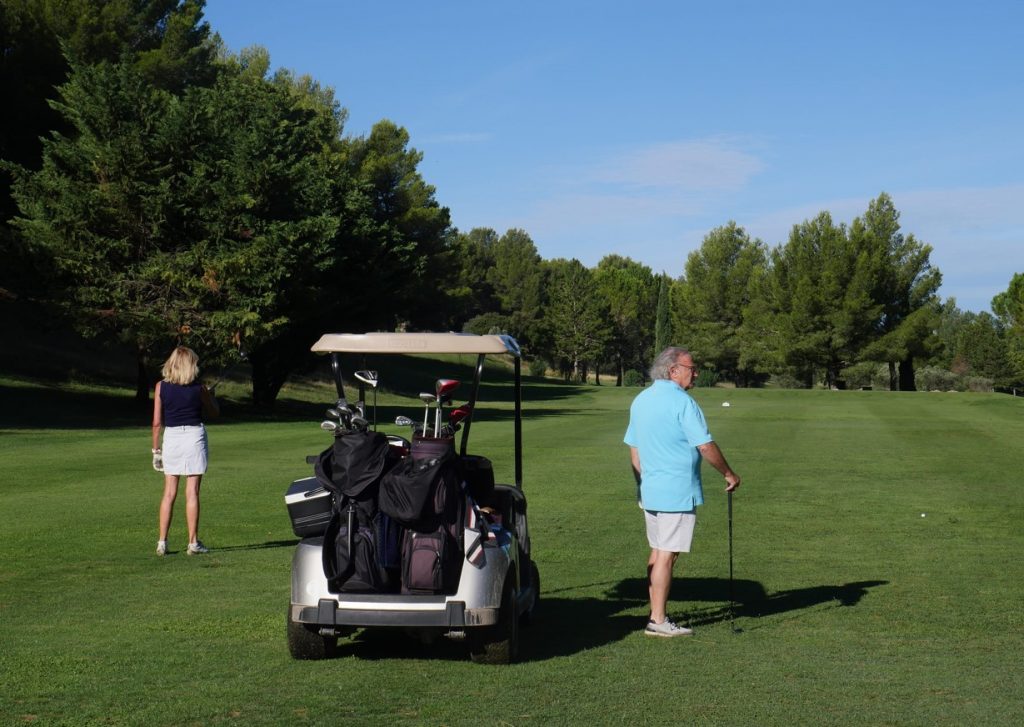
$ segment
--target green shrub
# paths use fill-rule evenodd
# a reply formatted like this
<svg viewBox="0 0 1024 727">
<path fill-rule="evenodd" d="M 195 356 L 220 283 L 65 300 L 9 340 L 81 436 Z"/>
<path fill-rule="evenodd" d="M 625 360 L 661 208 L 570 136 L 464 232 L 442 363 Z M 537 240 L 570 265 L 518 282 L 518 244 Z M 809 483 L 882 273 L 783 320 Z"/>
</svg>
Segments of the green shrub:
<svg viewBox="0 0 1024 727">
<path fill-rule="evenodd" d="M 768 386 L 784 389 L 803 389 L 807 388 L 806 384 L 794 376 L 788 373 L 780 373 L 771 375 L 768 381 Z"/>
<path fill-rule="evenodd" d="M 644 382 L 644 378 L 640 372 L 634 369 L 629 369 L 624 373 L 623 380 L 623 385 L 627 387 L 632 387 L 643 386 Z"/>
<path fill-rule="evenodd" d="M 710 369 L 706 370 L 701 369 L 698 373 L 695 382 L 695 387 L 705 387 L 710 388 L 715 386 L 719 380 L 719 376 L 718 372 Z"/>
<path fill-rule="evenodd" d="M 533 359 L 528 362 L 528 374 L 535 377 L 542 377 L 546 376 L 548 365 L 546 361 L 542 358 L 538 357 Z"/>
<path fill-rule="evenodd" d="M 945 391 L 953 390 L 957 388 L 957 381 L 958 377 L 952 372 L 944 369 L 928 366 L 918 369 L 915 373 L 915 384 L 917 388 L 921 390 L 932 391 L 936 390 Z"/>
<path fill-rule="evenodd" d="M 963 383 L 967 390 L 974 392 L 989 393 L 993 393 L 993 380 L 989 378 L 981 376 L 964 376 Z"/>
</svg>

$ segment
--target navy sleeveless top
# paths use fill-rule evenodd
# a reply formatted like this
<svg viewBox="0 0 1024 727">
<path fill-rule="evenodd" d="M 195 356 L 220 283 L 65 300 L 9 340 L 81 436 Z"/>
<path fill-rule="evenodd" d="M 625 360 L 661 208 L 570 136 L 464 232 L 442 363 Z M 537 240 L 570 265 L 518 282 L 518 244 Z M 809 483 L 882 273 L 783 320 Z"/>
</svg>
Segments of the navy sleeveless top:
<svg viewBox="0 0 1024 727">
<path fill-rule="evenodd" d="M 202 421 L 201 384 L 197 382 L 186 385 L 177 385 L 163 380 L 161 387 L 161 398 L 164 422 L 164 427 L 187 426 L 199 425 Z"/>
</svg>

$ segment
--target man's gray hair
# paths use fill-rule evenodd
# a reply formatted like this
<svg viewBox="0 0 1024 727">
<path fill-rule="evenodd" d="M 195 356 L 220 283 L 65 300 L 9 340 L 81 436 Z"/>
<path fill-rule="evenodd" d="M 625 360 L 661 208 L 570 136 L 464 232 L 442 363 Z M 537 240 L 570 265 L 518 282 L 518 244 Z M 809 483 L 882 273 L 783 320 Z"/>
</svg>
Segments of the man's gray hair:
<svg viewBox="0 0 1024 727">
<path fill-rule="evenodd" d="M 679 357 L 690 354 L 689 350 L 678 347 L 668 347 L 656 357 L 650 369 L 649 373 L 651 380 L 666 379 L 670 378 L 669 371 L 676 362 Z"/>
</svg>

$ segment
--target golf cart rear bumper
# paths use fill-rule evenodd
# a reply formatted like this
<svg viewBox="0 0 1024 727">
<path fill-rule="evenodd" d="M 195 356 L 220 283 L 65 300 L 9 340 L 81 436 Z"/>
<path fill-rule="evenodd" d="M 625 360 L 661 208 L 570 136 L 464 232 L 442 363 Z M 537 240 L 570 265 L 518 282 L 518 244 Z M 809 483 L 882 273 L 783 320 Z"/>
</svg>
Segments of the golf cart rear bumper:
<svg viewBox="0 0 1024 727">
<path fill-rule="evenodd" d="M 481 608 L 467 609 L 463 601 L 446 601 L 445 597 L 427 596 L 400 596 L 393 600 L 375 595 L 366 597 L 366 608 L 359 607 L 360 596 L 347 596 L 343 605 L 333 599 L 321 599 L 317 606 L 292 605 L 292 621 L 328 628 L 339 626 L 353 626 L 366 627 L 375 626 L 459 628 L 492 625 L 498 622 L 499 608 Z"/>
</svg>

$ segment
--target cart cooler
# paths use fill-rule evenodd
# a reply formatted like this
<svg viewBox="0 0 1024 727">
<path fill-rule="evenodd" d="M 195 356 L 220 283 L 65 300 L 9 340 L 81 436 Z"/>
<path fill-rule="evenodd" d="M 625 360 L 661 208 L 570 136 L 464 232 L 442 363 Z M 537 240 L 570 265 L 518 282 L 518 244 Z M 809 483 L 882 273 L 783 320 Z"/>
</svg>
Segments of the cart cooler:
<svg viewBox="0 0 1024 727">
<path fill-rule="evenodd" d="M 330 493 L 313 477 L 307 477 L 293 482 L 287 490 L 285 500 L 291 521 L 294 534 L 300 538 L 313 537 L 324 534 L 332 514 L 332 499 Z"/>
</svg>

